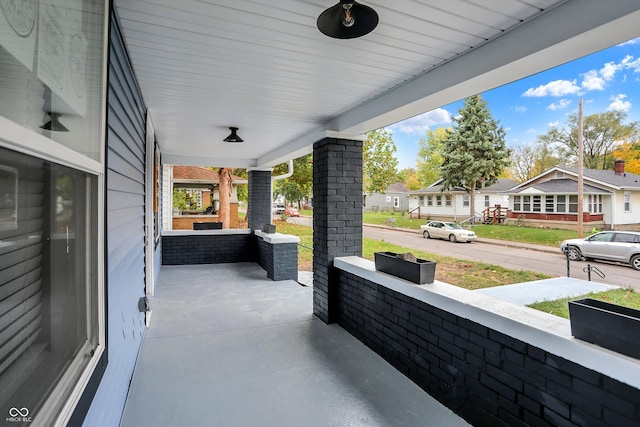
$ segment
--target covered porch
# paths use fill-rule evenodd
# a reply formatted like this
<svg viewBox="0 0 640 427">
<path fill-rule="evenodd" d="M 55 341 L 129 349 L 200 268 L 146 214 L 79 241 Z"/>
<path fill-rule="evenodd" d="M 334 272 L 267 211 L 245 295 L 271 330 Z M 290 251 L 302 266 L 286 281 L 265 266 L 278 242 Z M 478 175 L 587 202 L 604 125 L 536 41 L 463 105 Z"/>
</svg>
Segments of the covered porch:
<svg viewBox="0 0 640 427">
<path fill-rule="evenodd" d="M 254 263 L 164 266 L 159 276 L 153 307 L 153 321 L 145 336 L 135 370 L 121 426 L 198 425 L 280 425 L 330 426 L 351 425 L 386 426 L 462 426 L 468 424 L 433 398 L 337 324 L 327 325 L 312 314 L 312 288 L 302 286 L 293 280 L 271 281 L 264 270 Z"/>
</svg>

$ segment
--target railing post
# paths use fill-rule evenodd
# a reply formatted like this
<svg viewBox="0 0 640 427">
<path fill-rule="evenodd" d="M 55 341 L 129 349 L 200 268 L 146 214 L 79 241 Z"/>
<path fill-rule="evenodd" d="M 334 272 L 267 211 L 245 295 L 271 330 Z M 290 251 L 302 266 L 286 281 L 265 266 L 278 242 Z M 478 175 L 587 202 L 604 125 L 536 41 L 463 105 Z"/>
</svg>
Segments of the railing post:
<svg viewBox="0 0 640 427">
<path fill-rule="evenodd" d="M 567 251 L 565 252 L 567 267 L 567 277 L 570 277 L 570 260 L 569 251 Z"/>
</svg>

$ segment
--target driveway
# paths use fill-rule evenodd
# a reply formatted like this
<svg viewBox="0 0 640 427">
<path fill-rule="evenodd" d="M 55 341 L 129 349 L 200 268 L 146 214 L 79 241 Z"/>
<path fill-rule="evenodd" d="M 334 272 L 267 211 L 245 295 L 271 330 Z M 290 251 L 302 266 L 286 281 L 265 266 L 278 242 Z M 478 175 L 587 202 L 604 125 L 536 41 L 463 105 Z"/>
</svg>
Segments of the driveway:
<svg viewBox="0 0 640 427">
<path fill-rule="evenodd" d="M 501 243 L 494 241 L 487 243 L 481 240 L 471 243 L 452 243 L 444 240 L 424 239 L 418 231 L 407 232 L 400 229 L 382 228 L 364 225 L 363 230 L 364 237 L 388 242 L 412 249 L 474 261 L 489 263 L 516 270 L 527 270 L 539 272 L 555 277 L 567 275 L 566 267 L 566 259 L 559 249 L 549 248 L 549 252 L 545 252 L 508 246 L 508 242 Z M 631 287 L 640 290 L 640 273 L 627 266 L 617 264 L 591 261 L 592 262 L 571 262 L 571 277 L 587 280 L 587 273 L 582 270 L 589 264 L 597 267 L 607 276 L 603 279 L 592 273 L 592 281 L 616 286 Z M 312 226 L 312 218 L 289 218 L 290 222 L 308 226 Z"/>
</svg>

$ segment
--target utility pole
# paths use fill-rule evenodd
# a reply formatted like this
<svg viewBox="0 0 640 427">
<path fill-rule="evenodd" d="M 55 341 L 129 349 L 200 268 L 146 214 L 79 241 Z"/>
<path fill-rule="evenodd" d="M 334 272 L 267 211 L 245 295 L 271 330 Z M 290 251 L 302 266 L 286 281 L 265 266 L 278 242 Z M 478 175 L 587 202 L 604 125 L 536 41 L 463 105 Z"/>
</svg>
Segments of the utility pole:
<svg viewBox="0 0 640 427">
<path fill-rule="evenodd" d="M 578 136 L 577 144 L 578 142 L 578 189 L 577 230 L 578 239 L 583 237 L 583 156 L 583 99 L 580 97 L 579 102 Z"/>
</svg>

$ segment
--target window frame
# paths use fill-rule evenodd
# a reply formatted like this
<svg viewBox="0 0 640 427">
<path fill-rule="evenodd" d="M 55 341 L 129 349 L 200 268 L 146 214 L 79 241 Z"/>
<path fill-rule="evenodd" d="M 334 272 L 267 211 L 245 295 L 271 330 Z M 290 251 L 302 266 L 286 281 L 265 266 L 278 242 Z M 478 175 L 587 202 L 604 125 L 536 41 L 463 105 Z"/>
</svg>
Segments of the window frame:
<svg viewBox="0 0 640 427">
<path fill-rule="evenodd" d="M 101 99 L 98 105 L 100 110 L 96 112 L 97 146 L 100 157 L 96 160 L 54 140 L 16 123 L 0 115 L 0 147 L 50 162 L 92 175 L 96 180 L 96 197 L 90 197 L 87 203 L 91 203 L 95 199 L 96 227 L 95 233 L 86 242 L 88 254 L 95 258 L 96 285 L 90 291 L 95 293 L 97 299 L 95 317 L 97 325 L 91 324 L 97 329 L 96 346 L 91 348 L 90 359 L 86 361 L 86 353 L 80 350 L 65 368 L 59 380 L 43 398 L 43 403 L 34 420 L 36 426 L 51 419 L 57 424 L 64 425 L 68 423 L 90 382 L 103 360 L 107 349 L 106 335 L 105 250 L 106 166 L 105 148 L 106 144 L 108 65 L 110 16 L 109 9 L 111 3 L 105 2 L 103 6 L 102 28 L 101 75 L 97 77 Z"/>
<path fill-rule="evenodd" d="M 624 211 L 626 213 L 630 213 L 631 211 L 631 192 L 629 191 L 624 191 L 623 195 Z"/>
</svg>

